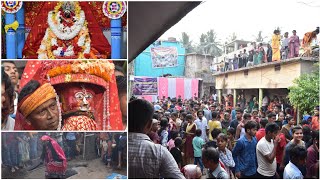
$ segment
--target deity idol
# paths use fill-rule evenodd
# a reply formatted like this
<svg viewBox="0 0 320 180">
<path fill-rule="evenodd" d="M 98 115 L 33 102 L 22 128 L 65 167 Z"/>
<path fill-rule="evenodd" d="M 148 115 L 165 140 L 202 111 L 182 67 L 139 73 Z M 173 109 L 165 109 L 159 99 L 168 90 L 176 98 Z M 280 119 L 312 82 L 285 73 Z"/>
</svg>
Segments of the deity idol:
<svg viewBox="0 0 320 180">
<path fill-rule="evenodd" d="M 48 27 L 46 28 L 44 36 L 42 40 L 39 48 L 37 51 L 38 59 L 87 59 L 108 58 L 99 53 L 92 45 L 91 37 L 93 38 L 89 32 L 88 23 L 86 19 L 87 18 L 85 13 L 80 6 L 79 2 L 58 2 L 53 11 L 48 12 L 47 21 Z M 100 40 L 105 43 L 106 50 L 109 45 L 104 38 L 98 37 L 102 39 Z M 90 21 L 94 21 L 92 17 L 90 17 Z M 93 14 L 87 13 L 91 16 Z M 102 31 L 100 35 L 103 36 Z"/>
<path fill-rule="evenodd" d="M 23 73 L 21 85 L 22 87 L 30 79 L 34 79 L 42 83 L 50 83 L 54 88 L 59 98 L 60 105 L 60 109 L 62 117 L 61 130 L 75 131 L 76 130 L 123 130 L 123 126 L 121 116 L 120 106 L 114 72 L 114 65 L 111 61 L 105 60 L 85 60 L 66 60 L 62 61 L 28 61 L 25 69 L 25 73 Z"/>
</svg>

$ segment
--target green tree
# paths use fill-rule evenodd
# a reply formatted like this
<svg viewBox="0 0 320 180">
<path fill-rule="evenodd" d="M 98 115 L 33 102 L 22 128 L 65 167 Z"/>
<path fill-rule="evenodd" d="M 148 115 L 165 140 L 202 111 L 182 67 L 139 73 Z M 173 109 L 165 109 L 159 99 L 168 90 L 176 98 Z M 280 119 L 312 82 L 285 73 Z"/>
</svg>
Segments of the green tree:
<svg viewBox="0 0 320 180">
<path fill-rule="evenodd" d="M 194 48 L 195 47 L 191 44 L 193 43 L 189 36 L 186 32 L 182 32 L 182 39 L 181 37 L 180 42 L 182 42 L 183 46 L 186 50 L 186 53 L 191 53 L 195 51 Z"/>
<path fill-rule="evenodd" d="M 261 43 L 259 42 L 264 42 L 264 41 L 267 37 L 268 36 L 263 36 L 262 33 L 262 31 L 259 31 L 257 35 L 255 36 L 254 37 L 255 42 Z"/>
<path fill-rule="evenodd" d="M 314 65 L 318 67 L 317 68 L 316 70 L 308 74 L 304 74 L 302 75 L 298 78 L 294 80 L 294 86 L 289 87 L 290 92 L 289 92 L 288 96 L 291 103 L 294 107 L 298 107 L 301 113 L 312 113 L 314 106 L 319 105 L 319 62 Z"/>
<path fill-rule="evenodd" d="M 222 52 L 222 50 L 218 47 L 221 46 L 217 39 L 217 35 L 214 31 L 213 28 L 206 33 L 202 33 L 200 37 L 200 43 L 197 47 L 197 53 L 204 54 L 209 54 L 213 56 L 221 56 Z"/>
</svg>

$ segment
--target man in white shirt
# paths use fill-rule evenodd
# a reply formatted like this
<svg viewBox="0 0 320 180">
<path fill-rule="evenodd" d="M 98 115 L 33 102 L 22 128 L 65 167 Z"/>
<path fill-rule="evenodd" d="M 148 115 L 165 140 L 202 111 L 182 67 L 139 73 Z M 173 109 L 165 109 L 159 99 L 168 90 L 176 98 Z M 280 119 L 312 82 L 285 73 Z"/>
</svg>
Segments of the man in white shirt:
<svg viewBox="0 0 320 180">
<path fill-rule="evenodd" d="M 305 165 L 306 161 L 307 153 L 306 149 L 303 146 L 297 145 L 291 149 L 290 152 L 290 161 L 286 166 L 284 170 L 283 179 L 303 179 L 304 177 L 298 167 L 301 166 Z"/>
<path fill-rule="evenodd" d="M 279 126 L 275 123 L 268 123 L 266 126 L 265 130 L 266 134 L 258 143 L 256 148 L 257 160 L 258 164 L 257 173 L 257 178 L 260 179 L 270 178 L 272 179 L 278 177 L 278 175 L 276 172 L 277 165 L 276 162 L 276 150 L 280 141 L 280 140 L 277 135 L 279 130 Z"/>
</svg>

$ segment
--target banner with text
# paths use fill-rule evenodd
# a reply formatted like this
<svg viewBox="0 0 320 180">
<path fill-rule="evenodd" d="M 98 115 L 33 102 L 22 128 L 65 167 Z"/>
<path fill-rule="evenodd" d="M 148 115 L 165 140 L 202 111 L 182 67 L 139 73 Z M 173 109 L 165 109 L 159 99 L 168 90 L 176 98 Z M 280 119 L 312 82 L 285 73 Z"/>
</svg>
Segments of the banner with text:
<svg viewBox="0 0 320 180">
<path fill-rule="evenodd" d="M 157 95 L 158 93 L 158 85 L 157 78 L 143 77 L 134 77 L 133 94 L 136 95 Z"/>
<path fill-rule="evenodd" d="M 159 68 L 174 67 L 178 65 L 178 52 L 176 47 L 153 47 L 155 48 L 151 48 L 151 54 L 152 64 L 152 68 Z"/>
</svg>

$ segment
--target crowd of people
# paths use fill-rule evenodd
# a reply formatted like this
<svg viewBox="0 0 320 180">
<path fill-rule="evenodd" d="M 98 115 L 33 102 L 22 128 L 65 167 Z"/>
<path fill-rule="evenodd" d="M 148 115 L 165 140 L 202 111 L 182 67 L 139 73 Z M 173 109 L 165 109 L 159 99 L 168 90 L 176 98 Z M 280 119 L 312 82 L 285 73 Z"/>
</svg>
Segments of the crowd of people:
<svg viewBox="0 0 320 180">
<path fill-rule="evenodd" d="M 20 172 L 21 169 L 28 169 L 36 168 L 39 163 L 44 163 L 46 168 L 45 173 L 45 178 L 66 178 L 67 162 L 77 158 L 79 155 L 83 155 L 84 151 L 84 133 L 68 132 L 2 132 L 2 166 L 3 166 L 13 173 Z M 112 133 L 102 132 L 100 133 L 95 133 L 95 144 L 92 144 L 92 148 L 96 150 L 96 157 L 101 157 L 102 161 L 108 168 L 112 167 L 120 169 L 126 166 L 126 157 L 127 137 L 126 133 Z"/>
<path fill-rule="evenodd" d="M 208 178 L 219 178 L 223 179 L 232 178 L 282 178 L 286 179 L 303 178 L 319 178 L 319 106 L 315 107 L 313 116 L 304 116 L 303 120 L 298 124 L 294 117 L 295 115 L 292 109 L 276 98 L 271 101 L 265 96 L 263 105 L 259 110 L 256 101 L 250 102 L 251 108 L 245 102 L 241 94 L 235 105 L 228 100 L 220 104 L 212 98 L 207 100 L 194 98 L 190 100 L 185 100 L 178 98 L 164 98 L 152 103 L 142 99 L 131 98 L 129 105 L 129 150 L 129 178 L 200 178 L 204 175 Z"/>
<path fill-rule="evenodd" d="M 275 30 L 272 37 L 271 44 L 267 44 L 252 42 L 251 47 L 243 48 L 244 49 L 238 53 L 240 54 L 234 54 L 234 58 L 227 58 L 222 66 L 218 66 L 214 69 L 219 72 L 223 72 L 242 68 L 249 67 L 265 63 L 277 61 L 284 60 L 291 58 L 297 57 L 301 54 L 299 52 L 301 47 L 304 50 L 306 58 L 307 57 L 311 56 L 312 52 L 312 42 L 317 39 L 317 35 L 319 34 L 319 26 L 317 29 L 313 31 L 305 33 L 305 34 L 301 42 L 297 34 L 296 30 L 292 30 L 292 34 L 289 38 L 289 32 L 285 32 L 281 37 L 279 30 Z"/>
</svg>

